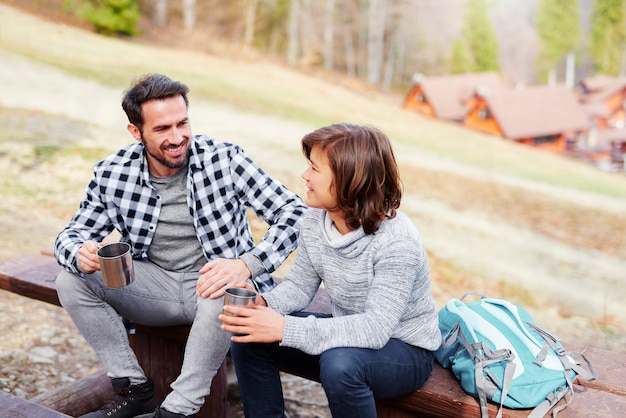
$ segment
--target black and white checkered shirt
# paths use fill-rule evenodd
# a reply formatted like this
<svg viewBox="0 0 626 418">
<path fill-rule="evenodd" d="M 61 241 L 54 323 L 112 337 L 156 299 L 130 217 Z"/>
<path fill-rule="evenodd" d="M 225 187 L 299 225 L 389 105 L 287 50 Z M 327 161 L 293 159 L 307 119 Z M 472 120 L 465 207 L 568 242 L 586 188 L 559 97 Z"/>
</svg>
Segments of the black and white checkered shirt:
<svg viewBox="0 0 626 418">
<path fill-rule="evenodd" d="M 204 135 L 196 135 L 192 139 L 187 188 L 187 199 L 198 237 L 207 260 L 218 258 L 242 258 L 252 271 L 252 276 L 262 291 L 273 285 L 270 273 L 280 266 L 296 247 L 301 217 L 307 208 L 299 197 L 263 171 L 236 145 L 218 142 Z M 86 196 L 70 222 L 59 234 L 54 245 L 57 261 L 70 272 L 80 273 L 76 267 L 78 251 L 85 240 L 101 241 L 115 229 L 121 233 L 121 240 L 131 244 L 134 258 L 147 259 L 148 249 L 153 238 L 161 208 L 161 202 L 156 188 L 150 183 L 148 166 L 144 156 L 144 146 L 137 142 L 100 161 L 94 168 L 93 176 L 86 190 Z M 246 215 L 248 207 L 269 224 L 269 229 L 260 241 L 255 244 Z"/>
</svg>

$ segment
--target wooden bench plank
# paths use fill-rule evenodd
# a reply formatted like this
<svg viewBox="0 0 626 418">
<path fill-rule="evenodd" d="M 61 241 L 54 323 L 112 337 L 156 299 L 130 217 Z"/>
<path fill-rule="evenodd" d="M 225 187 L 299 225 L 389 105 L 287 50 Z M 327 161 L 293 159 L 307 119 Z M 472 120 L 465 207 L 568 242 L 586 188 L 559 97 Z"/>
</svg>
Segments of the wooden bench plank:
<svg viewBox="0 0 626 418">
<path fill-rule="evenodd" d="M 49 253 L 28 255 L 0 264 L 0 288 L 20 295 L 54 304 L 59 305 L 54 284 L 54 278 L 61 268 Z M 626 374 L 626 355 L 591 347 L 588 348 L 568 343 L 563 343 L 568 350 L 583 352 L 594 364 L 598 371 L 599 377 L 597 381 L 588 383 L 580 382 L 583 386 L 595 387 L 599 385 L 613 392 L 626 395 L 624 385 L 623 378 Z M 188 332 L 188 326 L 178 327 L 139 327 L 150 333 L 184 342 Z M 311 310 L 328 312 L 329 299 L 326 293 L 320 292 L 307 309 Z"/>
<path fill-rule="evenodd" d="M 597 380 L 587 381 L 583 379 L 576 379 L 578 385 L 608 392 L 623 396 L 626 396 L 626 354 L 617 353 L 593 347 L 585 347 L 572 344 L 564 343 L 564 347 L 569 350 L 583 353 L 589 359 L 596 369 L 598 376 Z"/>
<path fill-rule="evenodd" d="M 626 397 L 608 392 L 587 387 L 575 385 L 574 389 L 576 392 L 573 401 L 562 411 L 557 416 L 561 418 L 576 418 L 599 417 L 609 418 L 626 417 Z"/>
<path fill-rule="evenodd" d="M 591 416 L 600 417 L 626 416 L 626 355 L 595 348 L 587 348 L 565 343 L 567 350 L 583 352 L 598 370 L 598 380 L 590 382 L 578 379 L 576 388 L 577 392 L 572 403 L 558 416 L 575 418 Z M 430 417 L 475 417 L 481 415 L 478 402 L 462 390 L 459 383 L 449 371 L 436 364 L 431 377 L 422 388 L 408 395 L 388 400 L 377 401 L 379 418 Z M 179 373 L 180 363 L 172 360 L 182 357 L 189 326 L 169 327 L 150 327 L 136 326 L 136 334 L 129 337 L 141 363 L 148 375 L 157 376 L 155 383 L 160 396 L 164 396 L 169 390 L 169 384 Z M 60 268 L 50 253 L 25 256 L 0 264 L 0 288 L 31 298 L 59 305 L 53 281 Z M 214 381 L 220 389 L 213 388 L 211 397 L 216 396 L 215 400 L 208 399 L 199 416 L 213 416 L 226 402 L 227 381 L 225 364 Z M 316 311 L 328 311 L 329 302 L 325 293 L 321 293 L 308 309 Z M 504 417 L 516 418 L 528 415 L 528 410 L 518 410 L 504 409 Z M 489 404 L 490 417 L 496 415 L 497 405 Z M 223 416 L 229 414 L 226 408 Z M 310 379 L 314 377 L 301 376 Z M 213 401 L 217 404 L 216 410 Z"/>
<path fill-rule="evenodd" d="M 0 264 L 0 288 L 7 291 L 34 299 L 60 306 L 60 304 L 54 283 L 56 276 L 61 269 L 54 258 L 41 254 L 30 254 Z"/>
<path fill-rule="evenodd" d="M 136 333 L 129 335 L 130 342 L 141 366 L 146 374 L 152 377 L 154 385 L 155 395 L 160 403 L 171 390 L 170 385 L 180 373 L 185 345 L 190 326 L 160 327 L 148 327 L 136 325 Z M 211 386 L 210 395 L 205 398 L 205 403 L 201 409 L 196 415 L 198 418 L 221 417 L 228 418 L 228 401 L 227 397 L 228 387 L 228 373 L 225 360 L 213 380 Z"/>
<path fill-rule="evenodd" d="M 67 384 L 59 388 L 53 389 L 34 397 L 29 401 L 37 404 L 60 412 L 69 414 L 73 416 L 79 416 L 98 409 L 112 398 L 114 393 L 112 387 L 104 369 L 101 369 L 76 381 Z"/>
<path fill-rule="evenodd" d="M 480 417 L 480 408 L 477 400 L 464 392 L 459 383 L 450 371 L 443 368 L 436 362 L 431 377 L 423 387 L 408 395 L 378 402 L 378 412 L 379 418 L 402 417 L 412 415 L 401 415 L 405 413 L 419 413 L 419 417 Z M 596 388 L 575 385 L 576 392 L 573 401 L 566 409 L 559 413 L 559 417 L 567 418 L 590 417 L 611 417 L 626 416 L 626 397 L 612 391 L 601 390 L 605 386 L 601 384 Z M 516 410 L 505 408 L 503 412 L 503 417 L 516 418 L 527 417 L 530 410 Z M 496 404 L 489 404 L 489 416 L 496 416 L 497 408 Z M 622 388 L 625 383 L 622 375 Z M 559 405 L 564 404 L 563 399 Z"/>
<path fill-rule="evenodd" d="M 59 412 L 11 395 L 1 390 L 0 391 L 0 417 L 7 418 L 69 418 L 70 416 Z"/>
<path fill-rule="evenodd" d="M 457 417 L 461 416 L 480 417 L 480 408 L 477 400 L 463 391 L 459 383 L 449 370 L 443 368 L 436 362 L 431 377 L 421 388 L 407 395 L 387 400 L 378 400 L 378 412 L 379 418 L 394 417 L 399 417 L 397 410 L 402 410 L 413 413 L 419 412 L 422 417 Z M 524 417 L 529 414 L 505 408 L 504 417 Z M 497 412 L 496 405 L 489 405 L 490 412 Z"/>
</svg>

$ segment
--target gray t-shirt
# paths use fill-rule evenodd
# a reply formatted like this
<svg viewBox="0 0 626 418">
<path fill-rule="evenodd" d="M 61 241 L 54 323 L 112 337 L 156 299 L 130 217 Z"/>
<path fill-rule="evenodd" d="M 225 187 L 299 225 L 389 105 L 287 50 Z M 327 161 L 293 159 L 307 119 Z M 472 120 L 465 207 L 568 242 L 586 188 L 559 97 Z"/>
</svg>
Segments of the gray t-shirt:
<svg viewBox="0 0 626 418">
<path fill-rule="evenodd" d="M 149 179 L 156 188 L 162 201 L 162 206 L 153 240 L 148 251 L 148 256 L 151 261 L 165 270 L 179 272 L 189 272 L 198 271 L 207 261 L 204 255 L 195 229 L 186 198 L 187 176 L 187 168 L 185 167 L 174 175 L 166 177 L 157 177 L 151 174 Z"/>
</svg>

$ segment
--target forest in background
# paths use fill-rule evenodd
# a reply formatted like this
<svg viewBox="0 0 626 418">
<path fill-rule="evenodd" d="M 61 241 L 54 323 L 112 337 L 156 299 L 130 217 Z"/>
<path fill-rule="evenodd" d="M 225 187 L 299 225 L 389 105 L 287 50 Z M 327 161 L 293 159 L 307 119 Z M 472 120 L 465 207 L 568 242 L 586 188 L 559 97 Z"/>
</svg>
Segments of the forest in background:
<svg viewBox="0 0 626 418">
<path fill-rule="evenodd" d="M 469 72 L 498 71 L 509 84 L 518 86 L 542 83 L 571 83 L 594 74 L 626 75 L 626 0 L 268 0 L 59 0 L 47 0 L 53 6 L 56 2 L 61 14 L 86 18 L 99 33 L 140 37 L 158 37 L 159 32 L 167 27 L 169 33 L 178 28 L 176 39 L 161 39 L 165 44 L 183 46 L 191 42 L 208 52 L 246 56 L 257 53 L 273 57 L 301 69 L 320 69 L 360 80 L 383 91 L 404 91 L 411 86 L 413 74 L 437 75 Z"/>
</svg>

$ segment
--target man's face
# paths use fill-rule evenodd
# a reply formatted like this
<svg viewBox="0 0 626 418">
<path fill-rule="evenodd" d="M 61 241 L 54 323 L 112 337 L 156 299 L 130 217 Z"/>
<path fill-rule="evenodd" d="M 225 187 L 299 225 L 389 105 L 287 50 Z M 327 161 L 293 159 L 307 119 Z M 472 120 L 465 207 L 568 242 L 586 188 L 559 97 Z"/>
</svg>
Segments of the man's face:
<svg viewBox="0 0 626 418">
<path fill-rule="evenodd" d="M 136 126 L 129 124 L 128 129 L 135 139 L 143 143 L 146 150 L 148 163 L 151 173 L 157 176 L 162 177 L 173 175 L 186 165 L 189 153 L 191 130 L 186 103 L 181 95 L 173 97 L 145 102 L 142 106 L 144 118 L 143 133 Z"/>
</svg>

